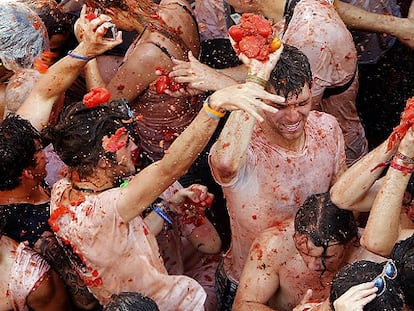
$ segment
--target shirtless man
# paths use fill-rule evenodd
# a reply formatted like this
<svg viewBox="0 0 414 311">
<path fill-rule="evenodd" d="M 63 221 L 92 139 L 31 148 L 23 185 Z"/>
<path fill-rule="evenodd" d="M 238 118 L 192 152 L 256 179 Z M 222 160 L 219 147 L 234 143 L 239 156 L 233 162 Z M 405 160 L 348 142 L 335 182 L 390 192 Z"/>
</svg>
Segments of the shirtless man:
<svg viewBox="0 0 414 311">
<path fill-rule="evenodd" d="M 291 310 L 298 304 L 310 288 L 312 291 L 312 301 L 323 303 L 329 296 L 331 282 L 336 272 L 345 264 L 364 259 L 383 262 L 384 258 L 376 255 L 359 246 L 358 239 L 358 230 L 352 212 L 342 210 L 336 207 L 330 200 L 328 193 L 311 195 L 301 207 L 296 215 L 294 226 L 294 230 L 287 230 L 281 234 L 278 227 L 270 228 L 261 234 L 253 243 L 241 277 L 233 309 L 238 311 L 249 310 L 277 310 L 284 311 Z"/>
</svg>

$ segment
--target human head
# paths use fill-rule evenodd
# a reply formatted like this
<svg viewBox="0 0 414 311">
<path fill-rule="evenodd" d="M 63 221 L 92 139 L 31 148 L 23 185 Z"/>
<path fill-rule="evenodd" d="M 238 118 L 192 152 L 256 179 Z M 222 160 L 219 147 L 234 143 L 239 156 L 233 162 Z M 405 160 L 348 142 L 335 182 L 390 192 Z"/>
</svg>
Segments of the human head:
<svg viewBox="0 0 414 311">
<path fill-rule="evenodd" d="M 334 310 L 333 306 L 333 302 L 346 292 L 351 287 L 362 283 L 371 282 L 379 275 L 382 273 L 384 266 L 387 262 L 380 263 L 364 260 L 347 265 L 340 269 L 334 278 L 331 288 L 330 296 L 329 298 L 332 310 Z M 397 311 L 402 310 L 404 303 L 403 294 L 398 279 L 391 279 L 385 278 L 386 285 L 384 291 L 381 295 L 377 295 L 373 300 L 364 306 L 363 311 L 376 311 L 380 310 L 385 311 Z M 397 278 L 400 271 L 398 271 Z"/>
<path fill-rule="evenodd" d="M 106 104 L 102 104 L 92 108 L 88 108 L 81 102 L 74 103 L 65 107 L 60 114 L 59 119 L 56 124 L 45 129 L 44 134 L 53 144 L 55 151 L 63 162 L 78 173 L 80 177 L 87 177 L 94 171 L 102 157 L 108 160 L 117 165 L 116 153 L 107 151 L 103 147 L 103 141 L 105 137 L 109 137 L 115 134 L 119 128 L 124 127 L 129 135 L 134 135 L 134 123 L 132 117 L 132 113 L 128 108 L 126 100 L 121 99 L 112 101 Z"/>
<path fill-rule="evenodd" d="M 46 28 L 40 17 L 36 13 L 23 3 L 12 1 L 0 1 L 0 57 L 1 61 L 6 68 L 12 71 L 23 68 L 31 68 L 34 62 L 35 58 L 39 56 L 42 52 L 49 49 L 49 42 Z"/>
<path fill-rule="evenodd" d="M 118 294 L 113 294 L 109 303 L 104 307 L 103 311 L 159 311 L 157 304 L 151 298 L 147 297 L 135 292 L 122 292 Z"/>
<path fill-rule="evenodd" d="M 260 9 L 256 0 L 226 0 L 227 3 L 233 7 L 236 12 L 241 14 L 244 13 L 260 13 Z"/>
<path fill-rule="evenodd" d="M 410 237 L 395 244 L 392 251 L 390 256 L 394 261 L 398 271 L 398 279 L 401 285 L 404 295 L 406 305 L 412 310 L 414 307 L 414 235 L 410 236 Z"/>
<path fill-rule="evenodd" d="M 326 271 L 335 272 L 341 267 L 342 263 L 348 243 L 355 240 L 358 234 L 358 230 L 352 212 L 340 209 L 331 202 L 329 192 L 314 194 L 308 197 L 299 209 L 295 218 L 295 234 L 294 238 L 296 247 L 310 270 L 322 272 Z"/>
<path fill-rule="evenodd" d="M 50 48 L 52 51 L 60 48 L 68 37 L 70 33 L 72 26 L 71 20 L 68 15 L 66 15 L 60 5 L 54 0 L 19 0 L 29 6 L 42 20 L 47 30 L 49 40 Z"/>
<path fill-rule="evenodd" d="M 303 141 L 305 125 L 309 114 L 312 108 L 312 95 L 311 91 L 312 79 L 312 75 L 308 58 L 299 49 L 285 44 L 279 60 L 272 71 L 267 84 L 266 90 L 286 98 L 286 103 L 280 103 L 265 102 L 279 110 L 276 112 L 263 112 L 265 116 L 266 126 L 270 128 L 274 134 L 278 144 L 284 147 Z"/>
<path fill-rule="evenodd" d="M 309 61 L 305 54 L 295 47 L 287 44 L 284 44 L 283 50 L 281 54 L 280 58 L 271 73 L 268 83 L 268 89 L 283 97 L 287 98 L 292 95 L 298 96 L 302 91 L 303 87 L 307 84 L 310 90 L 312 83 L 312 73 Z"/>
<path fill-rule="evenodd" d="M 0 191 L 8 190 L 12 190 L 21 184 L 21 177 L 24 170 L 28 168 L 34 168 L 37 166 L 36 153 L 39 152 L 40 146 L 40 136 L 39 134 L 29 121 L 25 120 L 14 114 L 9 114 L 0 124 L 0 154 L 1 158 L 0 173 Z"/>
</svg>

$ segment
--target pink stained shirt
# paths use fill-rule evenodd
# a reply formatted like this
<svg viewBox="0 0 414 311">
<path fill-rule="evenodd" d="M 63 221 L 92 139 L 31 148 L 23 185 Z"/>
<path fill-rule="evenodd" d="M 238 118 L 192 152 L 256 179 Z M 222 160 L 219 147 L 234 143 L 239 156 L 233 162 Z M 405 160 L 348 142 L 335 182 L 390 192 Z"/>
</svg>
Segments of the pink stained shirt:
<svg viewBox="0 0 414 311">
<path fill-rule="evenodd" d="M 76 206 L 66 206 L 70 211 L 57 218 L 56 223 L 58 227 L 57 236 L 64 241 L 69 241 L 85 264 L 84 269 L 79 269 L 83 278 L 91 291 L 104 306 L 108 302 L 111 294 L 126 291 L 133 291 L 138 292 L 153 299 L 161 310 L 204 310 L 203 306 L 206 296 L 202 287 L 194 280 L 188 277 L 180 275 L 168 275 L 161 258 L 155 237 L 149 230 L 142 218 L 138 216 L 128 223 L 123 220 L 118 213 L 116 205 L 120 194 L 121 188 L 114 188 L 95 195 L 87 195 L 85 201 Z M 51 212 L 53 218 L 53 213 L 59 206 L 64 191 L 72 186 L 67 179 L 61 179 L 53 188 L 51 200 Z"/>
<path fill-rule="evenodd" d="M 14 306 L 15 310 L 20 311 L 28 311 L 29 309 L 26 302 L 27 298 L 30 294 L 40 283 L 43 279 L 45 274 L 50 270 L 50 265 L 38 254 L 33 250 L 25 245 L 24 243 L 19 243 L 15 251 L 15 260 L 10 273 L 9 288 L 9 294 Z"/>
<path fill-rule="evenodd" d="M 226 184 L 222 184 L 224 195 L 227 201 L 227 209 L 229 213 L 231 230 L 231 246 L 225 257 L 225 273 L 234 281 L 238 283 L 250 246 L 259 233 L 270 227 L 279 227 L 282 232 L 290 226 L 299 207 L 309 195 L 328 191 L 334 177 L 345 164 L 345 158 L 343 136 L 340 128 L 335 118 L 325 113 L 315 111 L 311 111 L 305 126 L 305 145 L 301 152 L 292 152 L 270 144 L 258 126 L 254 129 L 247 153 L 247 161 L 233 180 Z M 218 148 L 216 143 L 212 148 Z"/>
</svg>

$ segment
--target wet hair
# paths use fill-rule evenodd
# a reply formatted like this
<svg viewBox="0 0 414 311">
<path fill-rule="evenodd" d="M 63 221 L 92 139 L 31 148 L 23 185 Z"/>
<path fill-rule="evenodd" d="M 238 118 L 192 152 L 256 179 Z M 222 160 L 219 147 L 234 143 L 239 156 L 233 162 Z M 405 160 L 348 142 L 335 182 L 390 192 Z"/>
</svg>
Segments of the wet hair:
<svg viewBox="0 0 414 311">
<path fill-rule="evenodd" d="M 31 9 L 37 13 L 37 14 L 42 20 L 46 27 L 48 34 L 49 38 L 57 34 L 66 34 L 70 32 L 72 27 L 72 23 L 70 17 L 65 13 L 61 7 L 56 1 L 52 0 L 19 0 L 28 5 Z"/>
<path fill-rule="evenodd" d="M 373 281 L 382 271 L 387 262 L 379 263 L 365 260 L 361 260 L 345 266 L 338 271 L 333 280 L 329 299 L 331 305 L 331 309 L 334 311 L 333 302 L 347 291 L 350 287 L 363 283 Z M 398 311 L 402 310 L 404 304 L 403 293 L 398 280 L 400 276 L 400 272 L 397 267 L 398 274 L 396 279 L 390 279 L 386 278 L 386 289 L 382 295 L 378 296 L 369 303 L 364 306 L 363 311 Z"/>
<path fill-rule="evenodd" d="M 314 245 L 318 247 L 322 247 L 326 250 L 328 243 L 332 241 L 339 242 L 339 244 L 344 245 L 358 237 L 358 228 L 352 212 L 338 208 L 337 206 L 332 203 L 329 192 L 324 192 L 326 193 L 314 194 L 308 197 L 299 209 L 295 218 L 295 232 L 309 236 Z"/>
<path fill-rule="evenodd" d="M 6 117 L 0 124 L 0 179 L 0 191 L 11 190 L 20 185 L 20 178 L 24 169 L 35 166 L 36 164 L 35 156 L 36 150 L 36 140 L 40 140 L 40 135 L 36 129 L 32 126 L 30 122 L 14 114 L 10 113 Z"/>
<path fill-rule="evenodd" d="M 305 54 L 295 47 L 285 44 L 279 60 L 270 75 L 268 87 L 274 88 L 277 94 L 286 98 L 290 95 L 294 95 L 297 97 L 302 91 L 303 87 L 307 84 L 311 89 L 312 83 L 312 74 L 309 60 Z"/>
<path fill-rule="evenodd" d="M 12 70 L 16 70 L 22 68 L 31 68 L 36 57 L 44 51 L 49 49 L 49 42 L 45 25 L 39 16 L 25 4 L 15 1 L 0 1 L 0 54 L 0 60 L 7 69 Z"/>
<path fill-rule="evenodd" d="M 398 276 L 397 278 L 399 281 L 404 294 L 406 304 L 412 309 L 414 309 L 414 234 L 412 236 L 395 244 L 391 253 L 391 257 L 394 261 L 398 271 Z"/>
<path fill-rule="evenodd" d="M 119 294 L 113 294 L 110 301 L 103 309 L 103 311 L 160 311 L 155 301 L 150 298 L 135 292 L 123 292 Z"/>
<path fill-rule="evenodd" d="M 87 5 L 93 8 L 101 10 L 101 12 L 110 16 L 114 14 L 105 9 L 117 9 L 128 13 L 131 17 L 135 19 L 142 25 L 152 31 L 160 32 L 164 36 L 178 43 L 181 48 L 186 52 L 188 51 L 187 45 L 185 43 L 181 38 L 181 30 L 169 26 L 163 19 L 158 16 L 159 5 L 155 1 L 149 0 L 138 0 L 140 1 L 132 0 L 87 0 Z"/>
<path fill-rule="evenodd" d="M 99 105 L 92 108 L 88 108 L 81 102 L 77 102 L 67 106 L 63 109 L 56 124 L 46 128 L 42 134 L 46 138 L 53 143 L 54 149 L 62 161 L 73 170 L 76 170 L 80 177 L 87 177 L 92 173 L 98 162 L 104 156 L 115 163 L 115 154 L 110 152 L 106 152 L 102 146 L 102 141 L 103 137 L 113 135 L 120 127 L 125 127 L 129 133 L 137 142 L 137 138 L 134 135 L 134 122 L 131 122 L 132 114 L 128 109 L 127 100 L 121 99 L 119 100 L 114 100 L 107 104 Z"/>
</svg>

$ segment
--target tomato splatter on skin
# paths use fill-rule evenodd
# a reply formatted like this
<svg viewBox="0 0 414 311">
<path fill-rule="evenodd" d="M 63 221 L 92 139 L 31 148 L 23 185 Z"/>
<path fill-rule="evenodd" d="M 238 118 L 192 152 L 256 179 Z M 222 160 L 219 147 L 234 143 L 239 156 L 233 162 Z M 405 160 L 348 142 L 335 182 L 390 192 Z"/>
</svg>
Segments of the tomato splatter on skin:
<svg viewBox="0 0 414 311">
<path fill-rule="evenodd" d="M 127 140 L 120 141 L 122 136 L 127 132 L 125 127 L 120 127 L 122 128 L 117 129 L 115 133 L 110 137 L 104 137 L 103 140 L 103 147 L 106 152 L 110 152 L 114 153 L 122 148 L 127 145 Z"/>
<path fill-rule="evenodd" d="M 121 90 L 125 89 L 125 85 L 121 85 L 123 84 L 117 86 L 117 90 Z"/>
<path fill-rule="evenodd" d="M 229 147 L 230 145 L 230 143 L 223 143 L 222 146 L 223 149 Z"/>
<path fill-rule="evenodd" d="M 260 245 L 259 243 L 255 243 L 252 247 L 253 252 L 256 254 L 257 258 L 257 260 L 262 260 L 263 256 L 263 250 L 262 250 Z"/>
<path fill-rule="evenodd" d="M 252 219 L 254 220 L 257 220 L 257 215 L 252 215 Z"/>
</svg>

